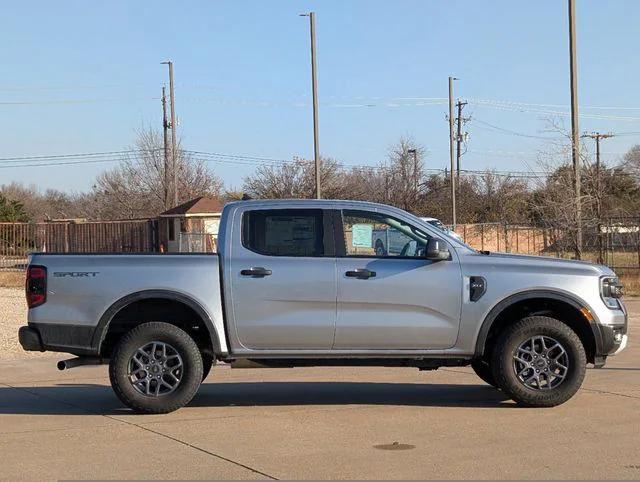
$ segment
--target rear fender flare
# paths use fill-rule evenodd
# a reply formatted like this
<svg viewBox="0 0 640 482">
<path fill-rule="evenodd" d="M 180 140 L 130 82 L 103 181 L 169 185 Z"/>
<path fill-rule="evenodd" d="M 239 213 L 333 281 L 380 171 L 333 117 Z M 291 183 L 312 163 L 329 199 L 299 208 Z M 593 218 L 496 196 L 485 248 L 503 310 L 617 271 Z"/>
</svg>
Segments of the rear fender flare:
<svg viewBox="0 0 640 482">
<path fill-rule="evenodd" d="M 209 333 L 213 349 L 215 353 L 221 353 L 221 349 L 218 335 L 211 317 L 199 302 L 184 294 L 168 290 L 144 290 L 127 295 L 113 303 L 102 315 L 94 331 L 92 339 L 92 350 L 96 353 L 100 353 L 101 347 L 108 331 L 109 325 L 113 318 L 124 308 L 135 302 L 147 299 L 164 299 L 179 302 L 191 308 L 202 320 L 205 324 Z"/>
</svg>

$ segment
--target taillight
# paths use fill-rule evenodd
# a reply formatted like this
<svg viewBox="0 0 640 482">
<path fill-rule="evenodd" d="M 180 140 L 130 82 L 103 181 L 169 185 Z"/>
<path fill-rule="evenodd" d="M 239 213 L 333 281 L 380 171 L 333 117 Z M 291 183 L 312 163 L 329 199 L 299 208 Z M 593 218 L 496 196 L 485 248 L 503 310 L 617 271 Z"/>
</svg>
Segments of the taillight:
<svg viewBox="0 0 640 482">
<path fill-rule="evenodd" d="M 41 305 L 46 302 L 47 280 L 47 271 L 45 266 L 31 265 L 27 267 L 26 288 L 26 298 L 29 309 Z"/>
</svg>

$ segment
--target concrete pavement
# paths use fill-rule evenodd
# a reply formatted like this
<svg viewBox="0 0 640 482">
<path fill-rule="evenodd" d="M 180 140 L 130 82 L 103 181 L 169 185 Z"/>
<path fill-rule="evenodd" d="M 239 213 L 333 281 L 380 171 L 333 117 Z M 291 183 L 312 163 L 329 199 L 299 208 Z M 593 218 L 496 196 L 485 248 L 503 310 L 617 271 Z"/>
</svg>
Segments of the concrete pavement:
<svg viewBox="0 0 640 482">
<path fill-rule="evenodd" d="M 460 368 L 423 372 L 408 368 L 319 368 L 242 370 L 216 366 L 190 406 L 164 416 L 138 416 L 123 408 L 109 387 L 106 367 L 83 367 L 60 373 L 55 369 L 55 357 L 0 362 L 0 480 L 104 478 L 220 479 L 291 478 L 425 479 L 543 478 L 640 479 L 640 345 L 633 333 L 640 333 L 640 301 L 630 301 L 632 338 L 626 352 L 609 360 L 606 369 L 590 369 L 582 389 L 570 402 L 552 409 L 521 409 L 479 380 L 470 369 Z"/>
</svg>

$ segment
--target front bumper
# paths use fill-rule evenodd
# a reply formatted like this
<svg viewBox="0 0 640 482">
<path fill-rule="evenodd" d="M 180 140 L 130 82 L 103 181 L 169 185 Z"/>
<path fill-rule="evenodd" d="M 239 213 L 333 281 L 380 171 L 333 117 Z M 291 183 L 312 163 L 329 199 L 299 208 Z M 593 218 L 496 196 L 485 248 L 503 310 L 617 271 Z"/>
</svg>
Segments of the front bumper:
<svg viewBox="0 0 640 482">
<path fill-rule="evenodd" d="M 598 350 L 598 354 L 603 356 L 614 355 L 622 351 L 626 345 L 627 337 L 627 323 L 623 325 L 597 325 L 601 340 L 601 342 Z"/>
<path fill-rule="evenodd" d="M 624 308 L 614 317 L 614 324 L 608 324 L 594 323 L 592 326 L 596 341 L 596 351 L 594 363 L 596 367 L 600 367 L 604 366 L 607 357 L 616 355 L 625 349 L 628 341 L 627 328 L 628 330 L 628 314 Z"/>
</svg>

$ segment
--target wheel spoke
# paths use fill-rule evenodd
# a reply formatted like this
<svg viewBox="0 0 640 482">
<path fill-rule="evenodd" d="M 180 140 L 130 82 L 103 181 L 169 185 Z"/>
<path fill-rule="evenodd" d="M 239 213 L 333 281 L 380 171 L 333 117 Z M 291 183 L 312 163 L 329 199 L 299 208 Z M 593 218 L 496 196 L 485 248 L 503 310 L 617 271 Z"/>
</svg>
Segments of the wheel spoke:
<svg viewBox="0 0 640 482">
<path fill-rule="evenodd" d="M 562 383 L 568 374 L 569 364 L 568 354 L 560 342 L 550 336 L 538 334 L 526 339 L 513 352 L 513 369 L 518 379 L 527 387 L 533 390 L 552 390 Z"/>
<path fill-rule="evenodd" d="M 137 348 L 130 358 L 128 372 L 129 378 L 132 385 L 137 391 L 146 396 L 155 397 L 163 396 L 173 392 L 181 382 L 183 374 L 183 363 L 181 355 L 174 347 L 167 343 L 158 341 L 151 341 Z"/>
<path fill-rule="evenodd" d="M 523 374 L 529 370 L 530 370 L 530 367 L 528 366 L 525 367 L 516 375 L 520 378 L 522 378 Z"/>
<path fill-rule="evenodd" d="M 544 336 L 541 336 L 539 337 L 541 349 L 540 353 L 546 350 L 545 339 L 544 341 Z"/>
</svg>

